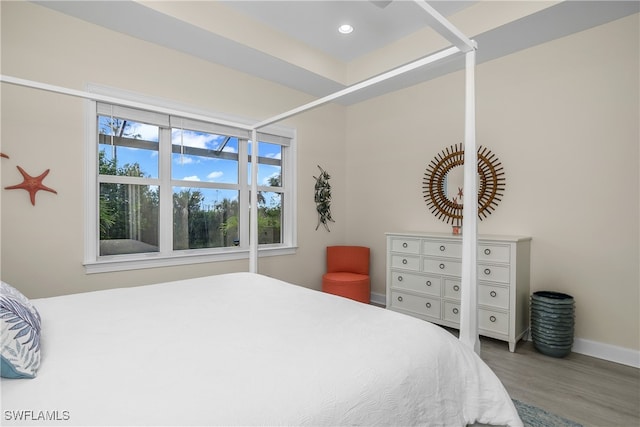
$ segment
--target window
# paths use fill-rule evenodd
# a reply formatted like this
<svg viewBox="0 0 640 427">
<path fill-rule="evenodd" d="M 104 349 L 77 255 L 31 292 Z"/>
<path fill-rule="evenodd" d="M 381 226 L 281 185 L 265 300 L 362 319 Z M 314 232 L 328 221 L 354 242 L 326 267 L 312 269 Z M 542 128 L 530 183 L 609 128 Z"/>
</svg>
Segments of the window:
<svg viewBox="0 0 640 427">
<path fill-rule="evenodd" d="M 252 141 L 246 128 L 239 128 L 210 121 L 193 119 L 194 114 L 175 115 L 99 102 L 91 102 L 87 158 L 87 174 L 92 176 L 87 187 L 87 215 L 85 263 L 88 272 L 96 272 L 244 258 L 248 257 L 249 237 Z M 293 161 L 294 147 L 293 131 L 275 128 L 258 132 L 258 241 L 260 256 L 292 252 L 295 246 L 294 173 Z"/>
</svg>

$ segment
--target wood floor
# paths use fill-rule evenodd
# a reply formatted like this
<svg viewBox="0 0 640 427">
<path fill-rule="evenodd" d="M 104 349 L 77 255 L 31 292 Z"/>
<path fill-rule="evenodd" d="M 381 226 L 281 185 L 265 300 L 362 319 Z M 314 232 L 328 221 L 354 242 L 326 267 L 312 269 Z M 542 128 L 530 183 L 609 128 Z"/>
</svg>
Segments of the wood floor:
<svg viewBox="0 0 640 427">
<path fill-rule="evenodd" d="M 566 358 L 553 358 L 537 352 L 530 341 L 519 341 L 515 353 L 509 353 L 507 344 L 500 341 L 481 337 L 481 357 L 494 371 L 501 380 L 512 398 L 530 404 L 579 423 L 586 427 L 590 426 L 607 427 L 640 427 L 640 370 L 635 368 L 571 352 Z"/>
</svg>

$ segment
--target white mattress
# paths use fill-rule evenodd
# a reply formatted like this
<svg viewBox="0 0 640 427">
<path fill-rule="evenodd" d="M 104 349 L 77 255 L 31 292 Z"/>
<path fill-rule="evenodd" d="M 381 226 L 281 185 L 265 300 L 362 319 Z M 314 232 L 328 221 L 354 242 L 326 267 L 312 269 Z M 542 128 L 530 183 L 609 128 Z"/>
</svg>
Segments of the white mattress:
<svg viewBox="0 0 640 427">
<path fill-rule="evenodd" d="M 500 425 L 522 426 L 515 409 L 500 381 L 478 356 L 438 326 L 401 314 L 250 273 L 237 273 L 152 285 L 33 300 L 42 317 L 42 364 L 35 380 L 2 380 L 2 425 L 298 425 L 463 425 L 475 422 Z M 21 413 L 33 420 L 15 421 Z M 59 417 L 58 421 L 42 421 L 42 417 Z"/>
</svg>

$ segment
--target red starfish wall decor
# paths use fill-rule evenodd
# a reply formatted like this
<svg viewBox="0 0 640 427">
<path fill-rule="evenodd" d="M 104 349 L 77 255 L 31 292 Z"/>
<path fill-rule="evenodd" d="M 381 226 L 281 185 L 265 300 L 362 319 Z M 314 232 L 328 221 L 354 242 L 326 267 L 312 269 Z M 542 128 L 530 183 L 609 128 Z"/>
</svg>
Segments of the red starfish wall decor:
<svg viewBox="0 0 640 427">
<path fill-rule="evenodd" d="M 28 174 L 19 166 L 16 167 L 22 175 L 25 180 L 20 184 L 6 187 L 4 188 L 8 190 L 15 189 L 23 189 L 29 192 L 30 196 L 31 203 L 35 206 L 35 198 L 37 191 L 42 190 L 51 192 L 57 194 L 56 191 L 42 184 L 42 182 L 51 170 L 48 169 L 40 175 L 36 177 L 33 177 Z"/>
</svg>

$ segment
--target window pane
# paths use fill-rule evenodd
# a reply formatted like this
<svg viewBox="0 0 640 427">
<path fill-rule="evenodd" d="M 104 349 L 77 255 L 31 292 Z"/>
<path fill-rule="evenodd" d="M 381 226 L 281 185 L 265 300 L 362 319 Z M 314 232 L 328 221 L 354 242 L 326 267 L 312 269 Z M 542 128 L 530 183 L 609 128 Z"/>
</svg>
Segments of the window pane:
<svg viewBox="0 0 640 427">
<path fill-rule="evenodd" d="M 201 132 L 172 128 L 172 179 L 181 180 L 225 183 L 238 184 L 238 138 Z"/>
<path fill-rule="evenodd" d="M 259 235 L 258 242 L 260 244 L 282 243 L 281 233 L 282 217 L 282 202 L 283 198 L 281 193 L 269 192 L 261 192 L 258 192 L 258 233 Z"/>
<path fill-rule="evenodd" d="M 159 126 L 145 124 L 108 116 L 98 116 L 99 142 L 99 174 L 108 175 L 132 176 L 158 178 L 158 150 Z"/>
<path fill-rule="evenodd" d="M 278 144 L 259 142 L 258 159 L 258 186 L 272 186 L 279 187 L 281 186 L 282 166 L 282 146 Z M 249 154 L 248 181 L 251 185 L 251 171 L 252 167 L 251 160 L 251 150 L 252 144 L 249 142 L 248 150 Z"/>
<path fill-rule="evenodd" d="M 238 226 L 239 222 L 238 197 L 238 190 L 218 190 L 206 188 L 188 187 L 174 187 L 173 192 L 173 250 L 237 246 L 239 242 Z"/>
<path fill-rule="evenodd" d="M 100 234 L 100 256 L 109 255 L 126 254 L 158 251 L 159 197 L 159 188 L 155 186 L 124 184 L 100 183 L 99 220 Z"/>
</svg>

